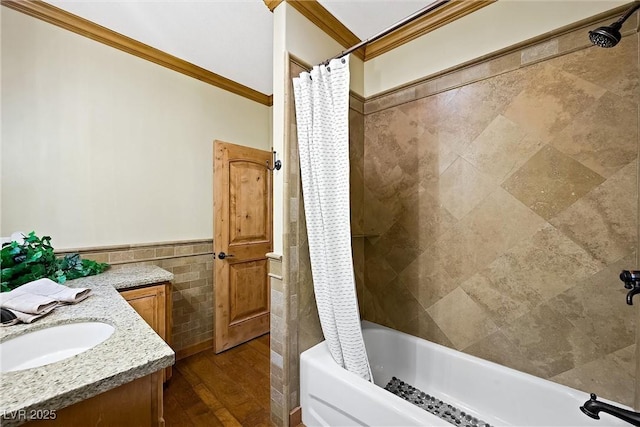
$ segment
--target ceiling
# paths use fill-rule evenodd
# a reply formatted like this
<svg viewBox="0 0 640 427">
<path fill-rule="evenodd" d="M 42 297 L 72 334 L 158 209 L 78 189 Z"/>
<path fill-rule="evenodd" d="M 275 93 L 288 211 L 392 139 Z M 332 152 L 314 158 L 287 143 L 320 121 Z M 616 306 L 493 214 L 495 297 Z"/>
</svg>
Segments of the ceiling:
<svg viewBox="0 0 640 427">
<path fill-rule="evenodd" d="M 261 0 L 201 0 L 197 1 L 177 0 L 142 1 L 137 0 L 101 1 L 87 0 L 83 1 L 47 0 L 50 4 L 184 60 L 268 95 L 272 94 L 272 69 L 273 15 Z M 432 0 L 317 0 L 333 15 L 363 41 L 432 2 Z"/>
</svg>

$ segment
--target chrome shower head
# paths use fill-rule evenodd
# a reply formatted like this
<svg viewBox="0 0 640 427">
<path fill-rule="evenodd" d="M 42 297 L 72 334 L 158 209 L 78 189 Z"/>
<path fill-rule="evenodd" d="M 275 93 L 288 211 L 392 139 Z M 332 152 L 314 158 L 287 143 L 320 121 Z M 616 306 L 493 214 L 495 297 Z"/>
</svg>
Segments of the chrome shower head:
<svg viewBox="0 0 640 427">
<path fill-rule="evenodd" d="M 640 2 L 635 2 L 633 6 L 619 19 L 609 26 L 603 26 L 589 32 L 589 39 L 594 45 L 605 48 L 611 48 L 618 44 L 622 37 L 620 30 L 623 24 L 640 6 Z"/>
<path fill-rule="evenodd" d="M 618 44 L 622 37 L 619 30 L 622 25 L 617 22 L 609 26 L 603 26 L 589 32 L 589 38 L 592 43 L 597 46 L 605 48 L 609 48 L 613 47 Z"/>
</svg>

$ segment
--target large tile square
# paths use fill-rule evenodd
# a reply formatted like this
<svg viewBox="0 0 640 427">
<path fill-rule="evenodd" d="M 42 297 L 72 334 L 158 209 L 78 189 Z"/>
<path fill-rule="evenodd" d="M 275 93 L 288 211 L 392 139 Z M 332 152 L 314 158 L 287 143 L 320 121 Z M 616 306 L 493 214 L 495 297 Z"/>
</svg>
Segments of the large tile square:
<svg viewBox="0 0 640 427">
<path fill-rule="evenodd" d="M 498 330 L 486 337 L 464 349 L 465 353 L 514 369 L 524 372 L 530 373 L 535 375 L 535 371 L 530 368 L 530 364 L 527 358 L 520 350 L 520 349 L 507 339 L 502 332 Z"/>
<path fill-rule="evenodd" d="M 416 259 L 400 273 L 399 278 L 406 287 L 414 296 L 425 310 L 447 295 L 458 286 L 458 281 L 452 279 L 446 272 L 432 251 L 427 250 Z"/>
<path fill-rule="evenodd" d="M 526 284 L 517 281 L 511 276 L 503 271 L 493 271 L 503 266 L 508 255 L 498 259 L 488 268 L 472 276 L 460 284 L 461 288 L 490 315 L 493 321 L 499 326 L 507 324 L 527 313 L 542 301 L 542 297 L 533 289 Z"/>
<path fill-rule="evenodd" d="M 610 264 L 637 248 L 637 166 L 633 161 L 556 217 L 550 222 L 566 235 L 583 247 L 591 256 L 605 264 Z"/>
<path fill-rule="evenodd" d="M 568 73 L 606 89 L 634 103 L 638 103 L 639 88 L 638 81 L 639 77 L 638 68 L 638 36 L 629 36 L 622 39 L 615 49 L 602 49 L 595 46 L 549 60 L 549 64 Z M 634 25 L 630 19 L 626 24 Z"/>
<path fill-rule="evenodd" d="M 419 303 L 400 281 L 394 280 L 382 288 L 370 288 L 371 294 L 376 303 L 383 311 L 386 318 L 397 328 L 404 327 L 411 321 L 424 311 L 422 307 Z"/>
<path fill-rule="evenodd" d="M 428 313 L 438 326 L 454 344 L 455 348 L 460 350 L 480 340 L 495 331 L 497 327 L 481 307 L 476 304 L 461 288 L 457 288 L 427 310 Z"/>
<path fill-rule="evenodd" d="M 443 268 L 452 279 L 461 281 L 466 279 L 487 266 L 499 255 L 500 242 L 496 241 L 492 239 L 488 240 L 468 226 L 464 227 L 457 223 L 449 232 L 442 235 L 435 244 L 427 249 L 439 260 Z"/>
<path fill-rule="evenodd" d="M 638 105 L 608 91 L 591 106 L 578 116 L 561 132 L 551 140 L 551 145 L 568 155 L 602 176 L 609 177 L 631 162 L 635 161 L 638 153 Z"/>
<path fill-rule="evenodd" d="M 376 192 L 365 188 L 363 197 L 365 208 L 363 212 L 363 233 L 382 235 L 396 222 L 396 217 L 401 211 L 401 203 L 397 198 L 387 202 L 381 200 Z"/>
<path fill-rule="evenodd" d="M 398 274 L 415 259 L 418 257 L 421 252 L 419 245 L 419 236 L 414 230 L 408 231 L 400 223 L 395 223 L 386 233 L 379 238 L 373 246 L 379 256 L 384 257 L 389 266 Z"/>
<path fill-rule="evenodd" d="M 501 253 L 518 243 L 526 240 L 548 223 L 502 188 L 498 187 L 465 217 L 460 222 L 460 227 L 468 227 L 479 235 L 483 241 L 490 242 L 492 248 Z"/>
<path fill-rule="evenodd" d="M 462 158 L 458 158 L 441 176 L 438 186 L 431 189 L 435 198 L 457 219 L 461 219 L 474 208 L 488 195 L 492 192 L 495 186 L 491 178 L 481 172 L 477 171 L 472 165 Z"/>
<path fill-rule="evenodd" d="M 416 191 L 401 199 L 401 204 L 402 208 L 397 217 L 400 225 L 411 234 L 417 242 L 419 248 L 424 249 L 433 244 L 439 236 L 450 230 L 457 222 L 456 218 L 451 215 L 441 204 L 439 199 L 431 192 L 419 186 Z"/>
<path fill-rule="evenodd" d="M 616 354 L 612 353 L 593 361 L 557 375 L 551 378 L 551 380 L 588 393 L 596 393 L 599 398 L 609 399 L 624 405 L 633 406 L 633 398 L 635 390 L 635 376 L 628 373 L 620 359 Z"/>
<path fill-rule="evenodd" d="M 419 155 L 416 159 L 418 163 L 418 178 L 420 183 L 427 188 L 437 185 L 441 174 L 445 172 L 458 157 L 458 155 L 439 140 L 436 131 L 430 131 L 423 133 L 418 143 L 421 147 Z"/>
<path fill-rule="evenodd" d="M 579 246 L 548 224 L 531 238 L 524 240 L 499 257 L 486 268 L 462 283 L 461 287 L 490 314 L 497 324 L 504 325 L 514 321 L 544 301 L 572 287 L 596 273 L 603 267 Z"/>
<path fill-rule="evenodd" d="M 435 126 L 439 142 L 449 150 L 458 154 L 462 153 L 467 145 L 480 134 L 485 127 L 495 118 L 498 113 L 496 109 L 489 107 L 480 109 L 475 107 L 481 102 L 482 93 L 473 90 L 468 86 L 460 89 L 458 92 L 444 108 L 442 118 Z"/>
<path fill-rule="evenodd" d="M 568 320 L 548 306 L 543 304 L 515 321 L 501 330 L 508 339 L 520 348 L 523 353 L 527 355 L 533 368 L 537 370 L 536 375 L 546 378 L 551 377 L 602 357 L 604 354 L 591 339 L 571 324 Z"/>
<path fill-rule="evenodd" d="M 399 331 L 407 333 L 435 343 L 449 347 L 453 347 L 453 345 L 446 335 L 442 331 L 427 312 L 422 312 L 416 317 L 400 327 Z"/>
<path fill-rule="evenodd" d="M 516 96 L 504 113 L 506 117 L 518 124 L 529 133 L 534 133 L 546 142 L 554 135 L 561 131 L 581 112 L 588 107 L 605 93 L 605 89 L 587 81 L 562 71 L 548 64 L 543 63 L 539 65 L 537 73 L 529 80 L 527 88 Z"/>
<path fill-rule="evenodd" d="M 383 292 L 388 284 L 396 280 L 397 275 L 391 266 L 387 262 L 384 257 L 376 255 L 369 246 L 365 246 L 365 283 L 367 288 L 374 294 Z"/>
<path fill-rule="evenodd" d="M 612 352 L 635 343 L 635 326 L 636 320 L 634 310 L 624 304 L 627 292 L 618 276 L 621 270 L 631 268 L 635 263 L 635 254 L 633 253 L 594 275 L 574 282 L 574 286 L 553 298 L 548 303 L 550 307 L 567 318 L 574 326 L 584 332 L 606 352 Z"/>
<path fill-rule="evenodd" d="M 502 187 L 540 216 L 549 220 L 557 215 L 604 181 L 603 177 L 568 156 L 549 146 L 545 146 L 517 171 L 503 183 Z"/>
<path fill-rule="evenodd" d="M 543 146 L 542 141 L 536 137 L 528 136 L 522 128 L 502 115 L 498 115 L 480 135 L 467 147 L 462 156 L 479 170 L 486 173 L 500 183 L 523 164 Z"/>
</svg>

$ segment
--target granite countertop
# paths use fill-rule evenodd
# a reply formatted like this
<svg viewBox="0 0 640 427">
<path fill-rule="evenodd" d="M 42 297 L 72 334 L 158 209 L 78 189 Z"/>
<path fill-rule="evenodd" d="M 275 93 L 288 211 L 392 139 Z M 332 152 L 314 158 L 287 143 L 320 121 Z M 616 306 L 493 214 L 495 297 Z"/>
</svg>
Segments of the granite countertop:
<svg viewBox="0 0 640 427">
<path fill-rule="evenodd" d="M 174 278 L 173 274 L 159 267 L 152 265 L 122 265 L 113 267 L 101 274 L 74 280 L 67 284 L 73 283 L 75 287 L 91 287 L 94 285 L 107 285 L 121 291 L 128 289 L 157 283 L 170 281 Z"/>
<path fill-rule="evenodd" d="M 0 421 L 3 426 L 11 426 L 21 424 L 27 420 L 17 415 L 37 410 L 53 410 L 60 409 L 144 376 L 151 374 L 174 363 L 175 355 L 173 351 L 117 292 L 119 290 L 173 280 L 172 274 L 155 266 L 123 266 L 110 269 L 101 274 L 66 282 L 69 287 L 87 287 L 92 289 L 91 296 L 78 304 L 58 307 L 50 314 L 30 324 L 22 324 L 0 328 L 0 342 L 4 341 L 28 332 L 61 324 L 88 321 L 99 321 L 113 325 L 115 330 L 112 336 L 102 343 L 83 353 L 45 366 L 0 374 Z"/>
</svg>

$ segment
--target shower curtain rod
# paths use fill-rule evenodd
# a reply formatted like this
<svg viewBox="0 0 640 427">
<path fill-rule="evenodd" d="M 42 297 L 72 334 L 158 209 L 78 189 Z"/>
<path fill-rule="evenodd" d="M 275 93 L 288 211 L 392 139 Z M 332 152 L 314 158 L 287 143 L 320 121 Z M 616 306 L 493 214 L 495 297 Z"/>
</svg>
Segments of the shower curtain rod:
<svg viewBox="0 0 640 427">
<path fill-rule="evenodd" d="M 433 2 L 398 22 L 367 39 L 357 44 L 335 56 L 324 61 L 319 65 L 327 65 L 331 60 L 343 57 L 366 45 L 379 39 L 405 25 L 422 16 L 443 6 L 452 0 L 438 0 Z"/>
</svg>

